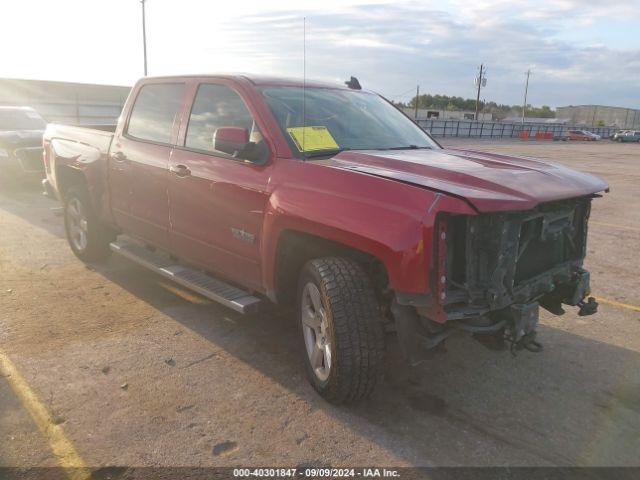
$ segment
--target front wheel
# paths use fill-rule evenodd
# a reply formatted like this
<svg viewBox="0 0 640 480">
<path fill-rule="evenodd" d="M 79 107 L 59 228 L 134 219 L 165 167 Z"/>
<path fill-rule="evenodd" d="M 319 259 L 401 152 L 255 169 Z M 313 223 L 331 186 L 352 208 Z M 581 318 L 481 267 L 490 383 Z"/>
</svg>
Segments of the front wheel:
<svg viewBox="0 0 640 480">
<path fill-rule="evenodd" d="M 377 301 L 368 276 L 358 264 L 346 258 L 328 257 L 309 261 L 303 268 L 300 278 L 298 293 L 298 313 L 305 353 L 304 358 L 308 379 L 316 391 L 329 402 L 338 404 L 355 402 L 371 394 L 381 374 L 384 349 L 384 335 Z"/>
<path fill-rule="evenodd" d="M 64 217 L 67 239 L 73 253 L 82 261 L 89 262 L 99 261 L 107 257 L 110 253 L 109 244 L 115 237 L 112 231 L 100 223 L 91 203 L 87 190 L 80 186 L 70 188 L 66 193 L 64 205 Z"/>
</svg>

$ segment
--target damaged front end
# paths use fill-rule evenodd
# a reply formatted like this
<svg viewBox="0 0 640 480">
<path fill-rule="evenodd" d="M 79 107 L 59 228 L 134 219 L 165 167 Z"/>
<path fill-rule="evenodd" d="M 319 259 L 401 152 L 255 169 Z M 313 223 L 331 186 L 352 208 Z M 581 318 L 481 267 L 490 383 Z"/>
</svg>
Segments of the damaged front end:
<svg viewBox="0 0 640 480">
<path fill-rule="evenodd" d="M 392 308 L 400 341 L 409 363 L 414 364 L 424 359 L 426 350 L 434 347 L 458 329 L 467 331 L 488 348 L 503 349 L 508 342 L 513 350 L 524 348 L 536 352 L 542 348 L 535 338 L 540 306 L 557 315 L 564 314 L 563 304 L 579 307 L 579 315 L 589 315 L 597 312 L 597 303 L 589 294 L 589 273 L 582 268 L 586 250 L 587 226 L 592 196 L 540 204 L 534 210 L 480 214 L 475 216 L 439 214 L 434 225 L 433 260 L 431 271 L 432 289 L 429 295 L 421 295 L 397 293 Z"/>
</svg>

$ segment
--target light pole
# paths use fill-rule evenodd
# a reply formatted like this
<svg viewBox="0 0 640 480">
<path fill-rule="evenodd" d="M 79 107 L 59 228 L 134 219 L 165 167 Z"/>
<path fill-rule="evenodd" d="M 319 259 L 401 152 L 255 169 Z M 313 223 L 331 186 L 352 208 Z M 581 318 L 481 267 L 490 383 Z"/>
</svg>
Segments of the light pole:
<svg viewBox="0 0 640 480">
<path fill-rule="evenodd" d="M 525 115 L 526 106 L 527 102 L 528 86 L 530 74 L 530 69 L 528 69 L 526 73 L 526 80 L 524 98 L 522 110 L 522 125 L 524 125 Z"/>
<path fill-rule="evenodd" d="M 142 22 L 143 44 L 144 66 L 144 76 L 147 76 L 147 57 L 146 34 L 145 11 L 145 1 L 147 0 L 140 0 L 142 7 Z"/>
</svg>

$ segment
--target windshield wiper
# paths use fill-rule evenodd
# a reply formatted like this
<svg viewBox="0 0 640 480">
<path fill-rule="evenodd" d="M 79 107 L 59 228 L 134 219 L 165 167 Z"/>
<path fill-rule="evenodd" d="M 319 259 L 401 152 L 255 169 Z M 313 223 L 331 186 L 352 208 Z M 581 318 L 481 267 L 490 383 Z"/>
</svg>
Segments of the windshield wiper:
<svg viewBox="0 0 640 480">
<path fill-rule="evenodd" d="M 321 157 L 332 157 L 344 151 L 349 150 L 349 148 L 339 148 L 337 149 L 330 149 L 307 152 L 304 155 L 304 159 L 316 158 Z"/>
<path fill-rule="evenodd" d="M 311 158 L 328 157 L 332 157 L 344 151 L 352 150 L 351 148 L 345 147 L 346 148 L 329 149 L 306 152 L 303 157 L 306 160 Z M 425 149 L 431 149 L 431 147 L 425 146 L 410 145 L 406 146 L 395 147 L 381 148 L 373 148 L 369 150 L 379 150 L 383 151 L 394 150 L 402 150 Z"/>
<path fill-rule="evenodd" d="M 431 147 L 425 146 L 419 147 L 421 146 L 413 145 L 407 145 L 409 146 L 392 147 L 386 148 L 382 150 L 401 150 L 420 149 L 431 149 Z"/>
</svg>

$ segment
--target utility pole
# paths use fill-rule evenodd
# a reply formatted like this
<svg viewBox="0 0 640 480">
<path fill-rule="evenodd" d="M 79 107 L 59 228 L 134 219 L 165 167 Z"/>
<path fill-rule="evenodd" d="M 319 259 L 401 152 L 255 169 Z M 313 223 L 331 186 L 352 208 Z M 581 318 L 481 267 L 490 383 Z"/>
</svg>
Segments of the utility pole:
<svg viewBox="0 0 640 480">
<path fill-rule="evenodd" d="M 145 1 L 147 0 L 140 0 L 142 7 L 142 22 L 143 44 L 144 66 L 144 76 L 147 76 L 147 57 L 146 34 L 145 11 Z"/>
<path fill-rule="evenodd" d="M 419 93 L 419 85 L 417 85 L 416 96 L 415 105 L 415 109 L 414 118 L 416 122 L 418 119 L 418 111 Z"/>
<path fill-rule="evenodd" d="M 483 76 L 484 71 L 483 70 L 483 63 L 482 65 L 481 63 L 480 68 L 479 76 L 477 80 L 477 97 L 476 101 L 475 116 L 474 118 L 477 122 L 478 118 L 479 108 L 480 95 L 480 91 L 482 86 Z"/>
<path fill-rule="evenodd" d="M 522 125 L 524 125 L 525 118 L 525 114 L 527 102 L 528 87 L 530 74 L 530 69 L 528 69 L 526 73 L 526 80 L 524 98 L 522 110 Z"/>
</svg>

